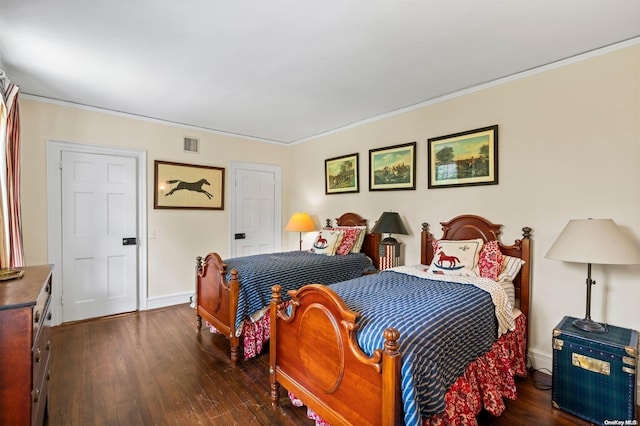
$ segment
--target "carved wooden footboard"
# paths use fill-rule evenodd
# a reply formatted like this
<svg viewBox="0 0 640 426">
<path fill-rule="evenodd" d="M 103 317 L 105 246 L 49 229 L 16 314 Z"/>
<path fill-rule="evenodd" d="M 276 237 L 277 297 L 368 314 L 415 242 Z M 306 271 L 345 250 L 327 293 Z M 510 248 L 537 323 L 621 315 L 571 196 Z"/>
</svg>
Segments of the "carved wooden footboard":
<svg viewBox="0 0 640 426">
<path fill-rule="evenodd" d="M 281 384 L 330 424 L 377 425 L 396 425 L 402 423 L 401 380 L 401 356 L 398 342 L 399 332 L 391 327 L 384 331 L 384 349 L 378 349 L 371 358 L 358 347 L 355 334 L 357 314 L 347 308 L 343 301 L 329 287 L 313 284 L 291 292 L 290 315 L 282 303 L 280 286 L 272 286 L 272 299 L 270 309 L 271 320 L 270 375 L 272 406 L 277 407 Z"/>
<path fill-rule="evenodd" d="M 293 394 L 320 417 L 330 424 L 377 425 L 394 425 L 404 423 L 401 393 L 401 355 L 399 351 L 399 331 L 388 327 L 384 332 L 384 348 L 376 351 L 373 357 L 367 356 L 359 347 L 356 337 L 358 314 L 348 309 L 343 301 L 331 288 L 317 284 L 311 284 L 289 293 L 291 300 L 288 308 L 283 304 L 280 286 L 273 286 L 270 310 L 271 343 L 270 348 L 270 380 L 272 407 L 277 407 L 280 393 L 280 385 Z M 525 261 L 513 282 L 518 306 L 527 319 L 529 315 L 531 256 L 530 242 L 531 228 L 523 227 L 523 238 L 517 240 L 511 245 L 502 244 L 498 238 L 502 227 L 478 216 L 463 215 L 442 223 L 443 229 L 442 239 L 459 240 L 482 238 L 485 242 L 497 240 L 502 254 L 520 258 Z M 433 237 L 427 224 L 423 224 L 421 243 L 421 264 L 429 264 L 433 257 Z"/>
<path fill-rule="evenodd" d="M 238 351 L 240 340 L 236 333 L 236 320 L 239 290 L 238 274 L 236 270 L 231 271 L 231 280 L 226 283 L 226 267 L 219 255 L 215 253 L 209 253 L 204 260 L 200 256 L 196 258 L 196 288 L 197 332 L 202 328 L 202 318 L 209 323 L 230 340 L 230 355 L 232 363 L 236 365 L 238 358 Z"/>
</svg>

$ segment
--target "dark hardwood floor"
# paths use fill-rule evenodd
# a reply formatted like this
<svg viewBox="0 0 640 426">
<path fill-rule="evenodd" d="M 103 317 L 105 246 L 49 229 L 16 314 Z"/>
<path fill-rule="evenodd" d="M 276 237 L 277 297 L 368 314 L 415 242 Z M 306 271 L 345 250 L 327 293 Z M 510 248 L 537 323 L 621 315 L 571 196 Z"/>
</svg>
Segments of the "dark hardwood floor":
<svg viewBox="0 0 640 426">
<path fill-rule="evenodd" d="M 49 425 L 284 425 L 314 425 L 313 421 L 306 418 L 306 409 L 292 406 L 284 393 L 277 411 L 270 408 L 268 373 L 268 352 L 248 361 L 242 361 L 234 369 L 229 361 L 227 340 L 206 330 L 199 333 L 195 332 L 195 311 L 186 305 L 172 307 L 93 320 L 55 327 L 52 332 L 52 376 L 50 390 Z M 479 417 L 479 425 L 589 425 L 589 423 L 550 406 L 550 390 L 536 389 L 534 377 L 518 380 L 518 401 L 508 401 L 505 413 L 497 418 L 482 412 Z M 549 386 L 549 375 L 536 372 L 535 377 L 544 386 Z"/>
</svg>

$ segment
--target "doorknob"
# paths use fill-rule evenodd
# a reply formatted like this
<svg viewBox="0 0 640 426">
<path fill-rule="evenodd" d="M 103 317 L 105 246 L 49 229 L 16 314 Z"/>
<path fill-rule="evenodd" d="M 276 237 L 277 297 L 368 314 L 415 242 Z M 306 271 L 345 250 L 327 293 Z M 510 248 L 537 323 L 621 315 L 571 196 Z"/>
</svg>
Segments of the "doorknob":
<svg viewBox="0 0 640 426">
<path fill-rule="evenodd" d="M 245 239 L 245 233 L 237 233 L 234 235 L 234 239 L 238 240 L 241 239 Z"/>
<path fill-rule="evenodd" d="M 122 244 L 125 245 L 136 245 L 137 243 L 137 238 L 133 237 L 128 237 L 130 238 L 123 238 L 123 240 Z"/>
</svg>

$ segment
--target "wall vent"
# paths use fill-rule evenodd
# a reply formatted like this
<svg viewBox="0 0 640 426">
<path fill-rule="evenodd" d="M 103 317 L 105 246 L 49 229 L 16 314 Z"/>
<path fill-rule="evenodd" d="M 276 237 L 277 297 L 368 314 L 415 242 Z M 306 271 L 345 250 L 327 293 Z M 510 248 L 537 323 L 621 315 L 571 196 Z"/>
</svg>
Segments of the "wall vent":
<svg viewBox="0 0 640 426">
<path fill-rule="evenodd" d="M 184 150 L 185 152 L 189 152 L 198 153 L 199 151 L 199 139 L 187 137 L 184 137 Z"/>
</svg>

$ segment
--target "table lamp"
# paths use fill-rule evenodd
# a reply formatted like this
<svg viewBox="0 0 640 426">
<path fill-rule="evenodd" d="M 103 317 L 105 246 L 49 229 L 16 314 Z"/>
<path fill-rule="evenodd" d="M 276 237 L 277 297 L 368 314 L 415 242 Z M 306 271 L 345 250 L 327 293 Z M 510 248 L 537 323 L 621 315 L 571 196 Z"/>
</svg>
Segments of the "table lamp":
<svg viewBox="0 0 640 426">
<path fill-rule="evenodd" d="M 285 228 L 286 231 L 294 231 L 299 232 L 299 250 L 302 251 L 302 232 L 310 232 L 316 230 L 315 226 L 312 220 L 308 214 L 303 212 L 297 212 L 292 214 Z"/>
<path fill-rule="evenodd" d="M 586 284 L 587 288 L 586 301 L 586 313 L 584 318 L 575 320 L 572 325 L 583 331 L 598 333 L 604 333 L 608 330 L 601 324 L 591 319 L 590 309 L 591 301 L 591 287 L 597 283 L 591 278 L 591 264 L 612 264 L 623 265 L 640 263 L 640 254 L 632 240 L 624 234 L 612 219 L 580 219 L 570 221 L 558 237 L 545 256 L 545 258 L 570 262 L 587 263 L 587 273 Z"/>
</svg>

